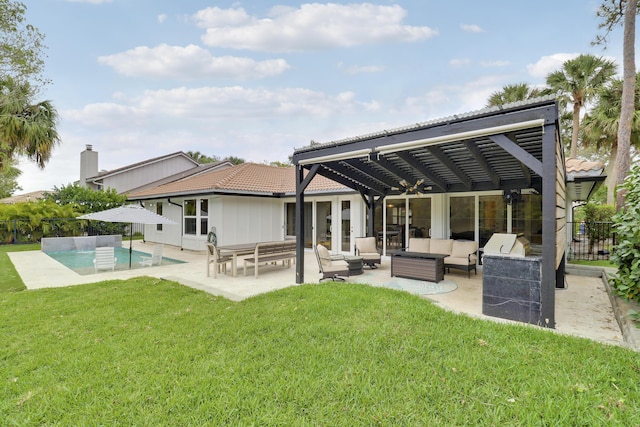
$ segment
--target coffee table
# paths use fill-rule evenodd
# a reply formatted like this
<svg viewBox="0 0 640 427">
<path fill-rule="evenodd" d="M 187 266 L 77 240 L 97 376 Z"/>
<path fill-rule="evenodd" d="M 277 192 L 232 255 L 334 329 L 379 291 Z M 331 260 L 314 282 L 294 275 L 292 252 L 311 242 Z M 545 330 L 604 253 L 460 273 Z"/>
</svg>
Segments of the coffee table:
<svg viewBox="0 0 640 427">
<path fill-rule="evenodd" d="M 349 276 L 358 275 L 363 274 L 363 256 L 344 256 L 344 260 L 347 262 L 349 271 Z"/>
<path fill-rule="evenodd" d="M 391 276 L 428 281 L 437 283 L 444 279 L 444 259 L 449 255 L 402 251 L 388 251 L 387 253 L 391 255 Z"/>
</svg>

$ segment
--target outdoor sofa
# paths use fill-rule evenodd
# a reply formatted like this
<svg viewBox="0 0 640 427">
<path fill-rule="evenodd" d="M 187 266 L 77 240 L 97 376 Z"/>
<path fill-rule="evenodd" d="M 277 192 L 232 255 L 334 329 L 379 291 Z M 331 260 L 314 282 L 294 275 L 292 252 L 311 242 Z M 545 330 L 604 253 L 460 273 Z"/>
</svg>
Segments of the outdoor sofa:
<svg viewBox="0 0 640 427">
<path fill-rule="evenodd" d="M 476 275 L 477 273 L 476 265 L 477 261 L 477 251 L 478 249 L 477 242 L 468 240 L 441 239 L 427 238 L 410 238 L 408 246 L 406 250 L 409 252 L 417 252 L 448 255 L 444 259 L 444 267 L 449 273 L 451 268 L 465 270 L 468 274 L 469 278 L 472 269 Z"/>
</svg>

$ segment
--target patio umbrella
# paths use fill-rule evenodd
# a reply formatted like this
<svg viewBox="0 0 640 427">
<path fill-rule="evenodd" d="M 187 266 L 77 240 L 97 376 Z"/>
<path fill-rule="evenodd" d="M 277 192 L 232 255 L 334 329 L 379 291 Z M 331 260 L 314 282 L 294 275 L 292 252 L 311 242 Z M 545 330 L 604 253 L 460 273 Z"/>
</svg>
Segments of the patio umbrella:
<svg viewBox="0 0 640 427">
<path fill-rule="evenodd" d="M 107 222 L 149 224 L 176 224 L 174 221 L 150 211 L 138 205 L 126 205 L 103 211 L 86 214 L 78 217 L 80 219 L 94 220 Z M 131 269 L 132 245 L 132 227 L 130 227 L 129 267 Z"/>
</svg>

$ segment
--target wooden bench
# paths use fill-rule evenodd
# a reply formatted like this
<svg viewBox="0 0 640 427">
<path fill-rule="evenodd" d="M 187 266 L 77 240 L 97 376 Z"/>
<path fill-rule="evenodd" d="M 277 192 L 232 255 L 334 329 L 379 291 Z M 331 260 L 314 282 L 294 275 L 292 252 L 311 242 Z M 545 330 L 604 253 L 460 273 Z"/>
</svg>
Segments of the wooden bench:
<svg viewBox="0 0 640 427">
<path fill-rule="evenodd" d="M 247 276 L 247 265 L 250 263 L 255 265 L 255 278 L 258 278 L 258 267 L 259 263 L 270 263 L 279 261 L 283 261 L 283 265 L 286 265 L 290 268 L 292 261 L 296 256 L 296 240 L 286 240 L 282 241 L 266 242 L 256 244 L 256 246 L 253 257 L 244 258 L 244 275 Z"/>
</svg>

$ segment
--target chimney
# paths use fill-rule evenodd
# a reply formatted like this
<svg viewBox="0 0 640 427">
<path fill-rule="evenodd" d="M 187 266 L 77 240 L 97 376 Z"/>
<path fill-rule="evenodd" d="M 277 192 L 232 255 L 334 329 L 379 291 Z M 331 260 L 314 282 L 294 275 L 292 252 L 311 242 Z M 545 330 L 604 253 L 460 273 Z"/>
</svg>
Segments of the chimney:
<svg viewBox="0 0 640 427">
<path fill-rule="evenodd" d="M 84 187 L 88 187 L 96 190 L 98 186 L 94 184 L 86 181 L 89 178 L 98 175 L 98 152 L 93 151 L 93 147 L 91 144 L 87 144 L 85 149 L 80 155 L 80 176 L 79 185 Z"/>
</svg>

